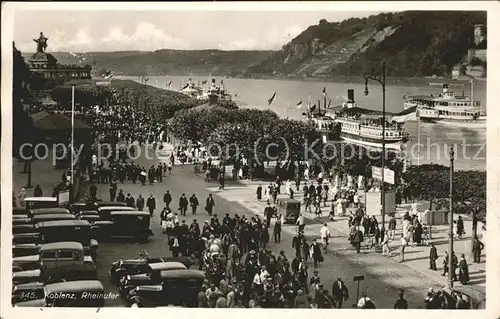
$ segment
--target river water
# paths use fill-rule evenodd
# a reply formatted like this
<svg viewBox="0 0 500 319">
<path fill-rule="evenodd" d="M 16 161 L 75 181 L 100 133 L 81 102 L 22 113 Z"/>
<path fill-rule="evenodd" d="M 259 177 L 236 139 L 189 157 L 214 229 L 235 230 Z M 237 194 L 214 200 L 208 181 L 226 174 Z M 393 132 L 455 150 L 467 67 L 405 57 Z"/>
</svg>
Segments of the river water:
<svg viewBox="0 0 500 319">
<path fill-rule="evenodd" d="M 381 86 L 376 82 L 369 82 L 369 96 L 364 96 L 364 84 L 338 83 L 315 81 L 260 79 L 223 78 L 224 85 L 233 96 L 233 100 L 241 107 L 264 109 L 270 109 L 280 116 L 299 120 L 304 109 L 297 109 L 296 104 L 302 100 L 304 106 L 311 95 L 311 104 L 317 104 L 319 99 L 323 108 L 323 96 L 322 91 L 325 86 L 328 97 L 327 106 L 331 97 L 331 107 L 339 105 L 347 99 L 347 89 L 354 89 L 355 100 L 358 106 L 369 109 L 382 109 L 382 93 Z M 411 136 L 407 149 L 413 164 L 435 163 L 449 165 L 449 145 L 454 145 L 456 157 L 455 164 L 456 169 L 461 170 L 486 170 L 486 127 L 472 129 L 451 127 L 434 124 L 426 124 L 413 121 L 405 123 L 405 129 Z M 403 95 L 431 94 L 437 95 L 441 92 L 441 87 L 434 85 L 391 85 L 386 87 L 386 111 L 391 112 L 399 112 L 403 110 Z M 166 90 L 168 83 L 172 82 L 170 90 L 177 90 L 191 78 L 195 82 L 209 80 L 208 77 L 194 76 L 150 76 L 147 84 Z M 480 100 L 486 106 L 486 81 L 476 81 L 474 88 L 474 100 Z M 469 87 L 450 86 L 450 90 L 455 90 L 459 95 L 464 91 L 467 96 L 471 92 Z M 418 131 L 420 129 L 420 152 L 416 146 Z M 139 77 L 118 77 L 122 79 L 129 79 L 140 81 Z M 269 107 L 268 100 L 276 92 L 275 99 Z M 429 83 L 443 83 L 446 81 L 429 79 Z M 222 78 L 216 78 L 217 86 Z"/>
</svg>

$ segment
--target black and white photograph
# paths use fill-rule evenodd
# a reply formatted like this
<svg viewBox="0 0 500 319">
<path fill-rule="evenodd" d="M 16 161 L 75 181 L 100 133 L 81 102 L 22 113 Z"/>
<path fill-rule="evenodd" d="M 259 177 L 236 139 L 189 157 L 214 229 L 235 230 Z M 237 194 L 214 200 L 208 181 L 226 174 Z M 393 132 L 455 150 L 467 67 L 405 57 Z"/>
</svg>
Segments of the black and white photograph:
<svg viewBox="0 0 500 319">
<path fill-rule="evenodd" d="M 495 293 L 500 287 L 498 258 L 495 254 L 500 217 L 492 208 L 498 200 L 498 170 L 494 170 L 498 140 L 496 106 L 499 88 L 488 87 L 488 58 L 498 60 L 498 39 L 495 54 L 488 54 L 490 38 L 497 37 L 493 12 L 499 9 L 498 3 L 477 2 L 477 6 L 448 2 L 380 3 L 376 2 L 268 3 L 150 3 L 17 3 L 3 3 L 2 18 L 2 309 L 14 313 L 28 306 L 48 316 L 46 307 L 84 307 L 106 312 L 106 308 L 216 308 L 317 309 L 445 309 L 474 311 L 478 318 L 498 318 L 500 311 Z"/>
</svg>

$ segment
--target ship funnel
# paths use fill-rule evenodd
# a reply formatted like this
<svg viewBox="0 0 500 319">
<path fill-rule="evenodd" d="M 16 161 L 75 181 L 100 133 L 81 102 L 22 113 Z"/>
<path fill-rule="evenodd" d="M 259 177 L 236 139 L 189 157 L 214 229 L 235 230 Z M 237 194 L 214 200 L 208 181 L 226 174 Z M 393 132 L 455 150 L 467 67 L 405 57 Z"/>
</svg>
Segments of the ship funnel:
<svg viewBox="0 0 500 319">
<path fill-rule="evenodd" d="M 354 99 L 354 90 L 352 89 L 348 89 L 347 91 L 348 101 L 349 103 L 353 103 L 355 102 Z"/>
<path fill-rule="evenodd" d="M 447 93 L 448 91 L 448 84 L 443 84 L 443 93 Z"/>
<path fill-rule="evenodd" d="M 351 108 L 355 106 L 354 95 L 354 90 L 352 89 L 348 89 L 347 91 L 347 95 L 348 99 L 346 103 L 345 104 L 347 108 Z"/>
</svg>

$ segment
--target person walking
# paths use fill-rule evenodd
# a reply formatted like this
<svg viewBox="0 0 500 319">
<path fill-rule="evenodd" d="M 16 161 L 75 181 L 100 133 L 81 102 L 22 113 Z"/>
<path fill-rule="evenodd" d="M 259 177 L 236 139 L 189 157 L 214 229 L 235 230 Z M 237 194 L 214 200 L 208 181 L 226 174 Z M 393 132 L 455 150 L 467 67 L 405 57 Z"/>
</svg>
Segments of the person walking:
<svg viewBox="0 0 500 319">
<path fill-rule="evenodd" d="M 376 307 L 372 300 L 369 298 L 365 292 L 363 292 L 362 296 L 359 300 L 357 306 L 358 308 L 367 309 L 375 309 Z"/>
<path fill-rule="evenodd" d="M 182 193 L 182 194 L 179 200 L 179 207 L 181 217 L 186 215 L 187 208 L 189 204 L 189 202 L 186 196 L 185 197 L 185 193 Z"/>
<path fill-rule="evenodd" d="M 390 240 L 394 240 L 395 232 L 397 224 L 397 223 L 396 219 L 394 215 L 392 215 L 389 221 L 388 225 L 389 233 L 388 232 L 389 238 Z"/>
<path fill-rule="evenodd" d="M 479 240 L 477 236 L 474 239 L 473 246 L 472 251 L 473 249 L 473 262 L 476 263 L 480 263 L 481 253 L 484 248 L 484 244 Z"/>
<path fill-rule="evenodd" d="M 332 290 L 332 296 L 334 303 L 335 308 L 342 308 L 343 301 L 347 301 L 348 298 L 349 300 L 349 294 L 347 286 L 345 285 L 340 277 L 336 279 L 338 280 L 333 283 Z"/>
<path fill-rule="evenodd" d="M 274 214 L 274 210 L 270 205 L 270 203 L 268 203 L 266 208 L 264 210 L 264 215 L 266 219 L 266 227 L 269 228 L 270 226 L 271 220 Z"/>
<path fill-rule="evenodd" d="M 390 249 L 389 244 L 388 246 L 389 238 L 389 233 L 386 229 L 381 245 L 382 247 L 382 254 L 385 256 L 390 256 L 392 255 Z"/>
<path fill-rule="evenodd" d="M 430 263 L 429 269 L 436 271 L 437 270 L 436 263 L 437 258 L 438 260 L 438 255 L 437 250 L 433 243 L 430 244 L 429 261 L 429 265 Z"/>
<path fill-rule="evenodd" d="M 296 221 L 296 225 L 298 226 L 298 233 L 300 233 L 304 231 L 305 225 L 305 220 L 303 215 L 301 214 L 300 213 Z"/>
<path fill-rule="evenodd" d="M 404 291 L 402 290 L 400 290 L 398 298 L 396 301 L 394 305 L 394 309 L 408 309 L 408 303 L 406 299 L 404 297 Z"/>
<path fill-rule="evenodd" d="M 170 190 L 167 190 L 163 197 L 163 200 L 166 206 L 166 207 L 170 207 L 170 204 L 172 200 L 172 197 L 169 191 Z"/>
<path fill-rule="evenodd" d="M 141 196 L 143 195 L 139 195 L 136 201 L 136 204 L 137 208 L 139 211 L 143 211 L 145 205 L 145 201 L 143 197 Z"/>
<path fill-rule="evenodd" d="M 110 200 L 111 201 L 115 201 L 117 189 L 117 186 L 115 181 L 112 181 L 110 184 L 109 188 Z"/>
<path fill-rule="evenodd" d="M 192 208 L 192 213 L 193 215 L 196 214 L 197 208 L 199 206 L 199 202 L 198 199 L 194 193 L 190 198 L 189 200 L 191 208 Z"/>
<path fill-rule="evenodd" d="M 459 281 L 464 285 L 468 283 L 470 279 L 469 275 L 469 271 L 467 262 L 465 259 L 465 255 L 463 254 L 461 254 L 461 259 L 458 265 L 459 271 Z"/>
<path fill-rule="evenodd" d="M 36 185 L 35 189 L 34 190 L 34 197 L 43 197 L 43 192 L 40 186 L 41 185 Z"/>
<path fill-rule="evenodd" d="M 363 233 L 360 228 L 361 227 L 357 226 L 354 232 L 354 234 L 352 238 L 352 242 L 354 246 L 357 253 L 360 253 L 361 245 L 361 244 L 363 241 Z"/>
<path fill-rule="evenodd" d="M 404 262 L 404 259 L 405 249 L 407 245 L 407 241 L 405 237 L 403 237 L 401 238 L 400 255 L 400 263 Z"/>
<path fill-rule="evenodd" d="M 214 198 L 213 200 L 212 194 L 209 194 L 206 200 L 205 210 L 206 210 L 210 217 L 211 215 L 212 217 L 213 208 L 215 205 Z"/>
<path fill-rule="evenodd" d="M 320 230 L 320 236 L 323 246 L 323 250 L 325 254 L 327 253 L 328 243 L 330 236 L 331 235 L 326 223 L 325 222 L 323 226 Z"/>
<path fill-rule="evenodd" d="M 257 200 L 260 201 L 262 200 L 262 185 L 259 184 L 256 191 Z"/>
<path fill-rule="evenodd" d="M 146 206 L 148 207 L 150 215 L 153 216 L 153 213 L 156 208 L 156 202 L 154 197 L 152 193 L 151 193 L 149 198 L 147 199 Z"/>
<path fill-rule="evenodd" d="M 310 247 L 311 256 L 313 260 L 313 264 L 315 269 L 319 268 L 318 267 L 318 263 L 322 262 L 323 261 L 323 257 L 321 252 L 321 248 L 319 244 L 318 244 L 314 238 Z"/>
<path fill-rule="evenodd" d="M 273 232 L 273 238 L 275 243 L 280 243 L 281 239 L 281 233 L 282 227 L 281 218 L 277 218 L 274 225 Z"/>
</svg>

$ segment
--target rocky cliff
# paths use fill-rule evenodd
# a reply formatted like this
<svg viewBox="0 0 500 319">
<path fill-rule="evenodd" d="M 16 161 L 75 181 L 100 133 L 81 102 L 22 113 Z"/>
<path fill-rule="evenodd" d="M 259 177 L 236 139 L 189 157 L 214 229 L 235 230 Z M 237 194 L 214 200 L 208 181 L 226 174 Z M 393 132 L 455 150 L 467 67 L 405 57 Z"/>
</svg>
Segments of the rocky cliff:
<svg viewBox="0 0 500 319">
<path fill-rule="evenodd" d="M 339 22 L 329 22 L 323 19 L 318 24 L 309 27 L 278 51 L 271 54 L 269 58 L 248 68 L 244 75 L 250 76 L 261 75 L 310 77 L 323 77 L 343 75 L 359 75 L 377 69 L 382 61 L 386 61 L 388 75 L 405 77 L 443 75 L 450 75 L 453 66 L 464 58 L 474 41 L 474 24 L 486 24 L 486 12 L 468 12 L 452 11 L 431 12 L 409 11 L 396 13 L 386 13 L 363 18 L 353 18 Z"/>
</svg>

